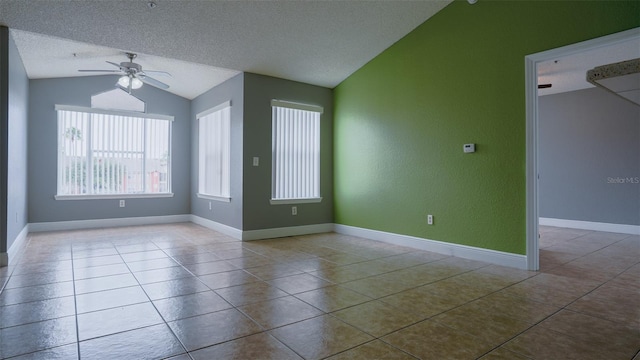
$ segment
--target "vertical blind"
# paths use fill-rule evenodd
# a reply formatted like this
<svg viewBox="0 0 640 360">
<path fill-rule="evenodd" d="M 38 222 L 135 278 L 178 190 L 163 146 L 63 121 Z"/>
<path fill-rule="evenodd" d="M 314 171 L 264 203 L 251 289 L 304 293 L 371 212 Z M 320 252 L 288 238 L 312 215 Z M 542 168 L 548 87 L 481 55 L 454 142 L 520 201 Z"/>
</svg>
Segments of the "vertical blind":
<svg viewBox="0 0 640 360">
<path fill-rule="evenodd" d="M 283 102 L 274 100 L 272 106 L 272 199 L 276 200 L 287 199 L 308 199 L 320 197 L 320 116 L 322 112 L 322 108 L 306 105 Z"/>
<path fill-rule="evenodd" d="M 152 193 L 170 193 L 170 146 L 171 122 L 167 120 L 96 112 L 58 109 L 58 195 L 102 195 Z"/>
<path fill-rule="evenodd" d="M 199 116 L 199 194 L 226 198 L 230 198 L 230 103 L 227 102 L 215 108 L 209 113 L 203 116 Z"/>
</svg>

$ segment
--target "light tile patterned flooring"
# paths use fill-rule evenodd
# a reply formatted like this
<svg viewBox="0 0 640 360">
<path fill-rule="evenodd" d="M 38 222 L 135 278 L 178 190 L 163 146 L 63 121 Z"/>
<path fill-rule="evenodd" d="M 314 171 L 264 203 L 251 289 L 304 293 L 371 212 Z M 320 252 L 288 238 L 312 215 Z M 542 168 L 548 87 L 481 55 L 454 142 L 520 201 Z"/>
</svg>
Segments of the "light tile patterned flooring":
<svg viewBox="0 0 640 360">
<path fill-rule="evenodd" d="M 195 224 L 179 224 L 31 234 L 27 250 L 16 266 L 0 269 L 0 358 L 41 359 L 314 359 L 640 359 L 640 237 L 627 235 L 546 227 L 541 228 L 541 272 L 528 272 L 336 234 L 323 234 L 243 243 Z"/>
</svg>

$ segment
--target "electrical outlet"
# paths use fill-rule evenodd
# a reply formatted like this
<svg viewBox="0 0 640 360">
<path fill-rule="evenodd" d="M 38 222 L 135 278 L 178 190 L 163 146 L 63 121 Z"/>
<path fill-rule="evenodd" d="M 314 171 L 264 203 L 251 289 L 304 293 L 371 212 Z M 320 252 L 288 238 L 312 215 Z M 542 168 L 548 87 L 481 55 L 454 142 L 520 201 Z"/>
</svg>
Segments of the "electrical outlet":
<svg viewBox="0 0 640 360">
<path fill-rule="evenodd" d="M 210 200 L 208 206 L 209 206 L 209 210 L 212 210 L 212 203 Z"/>
<path fill-rule="evenodd" d="M 253 166 L 257 167 L 258 165 L 259 167 L 259 157 L 253 157 Z"/>
<path fill-rule="evenodd" d="M 433 225 L 433 215 L 429 215 L 431 214 L 427 215 L 427 219 L 428 225 Z"/>
<path fill-rule="evenodd" d="M 292 215 L 297 215 L 297 206 L 292 206 L 291 211 Z"/>
<path fill-rule="evenodd" d="M 119 200 L 119 207 L 125 207 L 125 200 Z"/>
</svg>

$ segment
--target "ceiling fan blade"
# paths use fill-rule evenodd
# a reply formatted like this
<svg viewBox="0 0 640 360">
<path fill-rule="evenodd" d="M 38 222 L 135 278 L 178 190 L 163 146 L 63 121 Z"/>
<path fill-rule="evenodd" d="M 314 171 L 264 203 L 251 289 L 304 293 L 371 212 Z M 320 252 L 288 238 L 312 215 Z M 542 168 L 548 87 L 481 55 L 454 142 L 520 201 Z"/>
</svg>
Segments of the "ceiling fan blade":
<svg viewBox="0 0 640 360">
<path fill-rule="evenodd" d="M 141 80 L 141 81 L 145 83 L 162 89 L 166 89 L 170 86 L 160 81 L 143 74 L 136 74 L 134 76 Z"/>
<path fill-rule="evenodd" d="M 109 61 L 106 61 L 107 63 L 115 66 L 119 68 L 121 68 L 121 65 L 120 64 Z"/>
<path fill-rule="evenodd" d="M 77 70 L 80 72 L 100 72 L 115 73 L 119 73 L 122 71 L 118 70 Z"/>
<path fill-rule="evenodd" d="M 172 75 L 170 73 L 163 71 L 148 70 L 144 70 L 143 73 L 146 74 L 151 74 L 161 76 L 165 76 L 172 77 Z"/>
</svg>

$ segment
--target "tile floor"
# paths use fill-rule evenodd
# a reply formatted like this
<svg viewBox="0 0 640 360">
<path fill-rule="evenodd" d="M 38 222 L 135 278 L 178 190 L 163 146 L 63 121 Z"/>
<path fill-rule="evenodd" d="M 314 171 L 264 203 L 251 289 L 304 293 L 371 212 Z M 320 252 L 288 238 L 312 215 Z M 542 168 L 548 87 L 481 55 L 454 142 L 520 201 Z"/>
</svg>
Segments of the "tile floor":
<svg viewBox="0 0 640 360">
<path fill-rule="evenodd" d="M 243 243 L 193 224 L 164 225 L 31 234 L 27 250 L 15 266 L 0 269 L 0 358 L 25 359 L 325 359 L 640 359 L 640 237 L 621 234 L 541 227 L 541 272 L 528 272 L 336 234 L 323 234 Z"/>
</svg>

